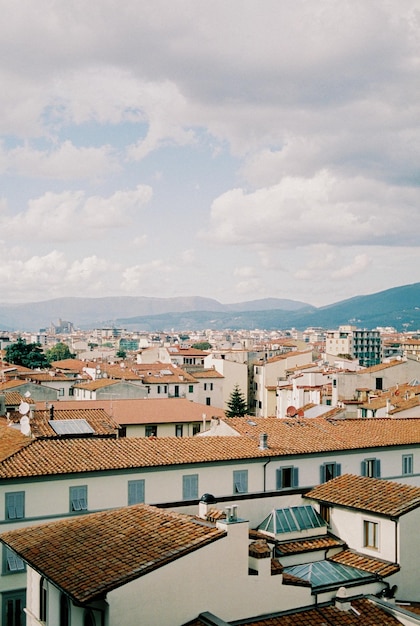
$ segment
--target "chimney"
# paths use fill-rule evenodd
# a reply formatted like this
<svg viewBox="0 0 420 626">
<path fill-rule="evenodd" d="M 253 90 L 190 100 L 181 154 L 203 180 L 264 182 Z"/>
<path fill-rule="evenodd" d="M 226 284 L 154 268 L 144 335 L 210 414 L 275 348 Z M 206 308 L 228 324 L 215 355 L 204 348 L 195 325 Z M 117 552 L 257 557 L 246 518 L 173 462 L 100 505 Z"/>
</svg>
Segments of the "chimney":
<svg viewBox="0 0 420 626">
<path fill-rule="evenodd" d="M 351 603 L 348 597 L 347 591 L 345 587 L 343 586 L 338 589 L 335 600 L 335 608 L 342 611 L 350 611 L 351 607 Z"/>
<path fill-rule="evenodd" d="M 54 405 L 51 404 L 49 408 L 49 412 L 50 420 L 54 420 Z"/>
<path fill-rule="evenodd" d="M 216 500 L 214 496 L 212 494 L 206 493 L 204 494 L 203 494 L 199 502 L 199 508 L 198 517 L 202 519 L 207 519 L 207 514 L 210 508 L 210 505 L 212 505 L 216 504 Z"/>
<path fill-rule="evenodd" d="M 264 433 L 261 433 L 260 436 L 259 450 L 264 450 L 268 449 L 268 434 Z"/>
</svg>

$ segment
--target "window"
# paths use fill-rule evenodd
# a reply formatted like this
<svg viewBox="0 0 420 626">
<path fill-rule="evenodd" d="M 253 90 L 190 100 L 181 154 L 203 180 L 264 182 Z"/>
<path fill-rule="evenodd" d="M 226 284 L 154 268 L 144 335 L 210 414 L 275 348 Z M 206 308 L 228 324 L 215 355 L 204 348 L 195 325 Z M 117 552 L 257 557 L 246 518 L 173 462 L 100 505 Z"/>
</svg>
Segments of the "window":
<svg viewBox="0 0 420 626">
<path fill-rule="evenodd" d="M 157 394 L 160 394 L 161 392 L 161 387 L 159 384 L 157 387 Z"/>
<path fill-rule="evenodd" d="M 148 437 L 156 437 L 157 435 L 157 425 L 155 425 L 149 424 L 151 425 L 146 425 L 145 430 L 145 436 Z"/>
<path fill-rule="evenodd" d="M 207 383 L 204 383 L 204 390 L 207 390 Z"/>
<path fill-rule="evenodd" d="M 189 385 L 188 389 L 189 393 L 193 393 L 194 389 L 194 385 Z"/>
<path fill-rule="evenodd" d="M 334 462 L 327 462 L 320 466 L 320 483 L 324 483 L 332 479 L 341 475 L 341 464 Z"/>
<path fill-rule="evenodd" d="M 248 493 L 248 470 L 235 470 L 233 473 L 233 493 Z"/>
<path fill-rule="evenodd" d="M 337 379 L 335 378 L 333 378 L 333 387 L 337 387 Z"/>
<path fill-rule="evenodd" d="M 279 489 L 293 488 L 298 486 L 298 468 L 291 466 L 289 467 L 284 467 L 277 469 L 276 476 L 276 488 Z"/>
<path fill-rule="evenodd" d="M 26 595 L 25 591 L 17 591 L 13 592 L 2 592 L 2 624 L 9 626 L 23 626 L 26 622 L 26 617 L 23 609 L 26 605 Z"/>
<path fill-rule="evenodd" d="M 63 594 L 61 594 L 60 599 L 60 617 L 59 626 L 70 626 L 70 610 L 69 601 L 67 597 Z"/>
<path fill-rule="evenodd" d="M 7 520 L 23 519 L 25 515 L 24 505 L 25 503 L 25 492 L 21 491 L 19 492 L 14 492 L 6 493 L 5 510 L 5 516 Z"/>
<path fill-rule="evenodd" d="M 378 549 L 379 543 L 379 524 L 375 522 L 365 520 L 363 523 L 364 525 L 364 546 L 370 548 Z"/>
<path fill-rule="evenodd" d="M 48 600 L 47 583 L 46 579 L 43 576 L 40 581 L 40 603 L 39 616 L 40 620 L 46 622 L 47 620 L 47 604 Z"/>
<path fill-rule="evenodd" d="M 21 572 L 25 571 L 25 562 L 12 550 L 6 546 L 3 546 L 3 569 L 2 567 L 3 574 L 12 574 Z"/>
<path fill-rule="evenodd" d="M 374 379 L 376 380 L 376 390 L 382 390 L 383 388 L 383 379 L 382 377 Z"/>
<path fill-rule="evenodd" d="M 381 473 L 380 464 L 380 459 L 365 459 L 361 465 L 361 472 L 362 476 L 364 476 L 376 478 L 380 478 Z"/>
<path fill-rule="evenodd" d="M 206 397 L 206 405 L 209 406 L 211 405 L 211 399 L 210 397 Z"/>
<path fill-rule="evenodd" d="M 200 432 L 201 432 L 201 424 L 193 424 L 192 428 L 192 432 L 193 436 Z"/>
<path fill-rule="evenodd" d="M 95 620 L 94 616 L 91 610 L 85 610 L 84 615 L 84 617 L 83 626 L 95 626 L 96 623 Z"/>
<path fill-rule="evenodd" d="M 145 482 L 142 478 L 138 480 L 128 480 L 128 505 L 131 505 L 139 503 L 143 503 L 145 500 Z"/>
<path fill-rule="evenodd" d="M 64 396 L 65 394 L 65 392 L 64 388 L 59 388 L 59 396 Z"/>
<path fill-rule="evenodd" d="M 182 437 L 183 435 L 183 425 L 181 424 L 177 424 L 175 427 L 175 433 L 176 437 Z"/>
<path fill-rule="evenodd" d="M 405 475 L 409 475 L 413 474 L 413 456 L 412 454 L 408 454 L 406 455 L 402 455 L 402 474 Z"/>
<path fill-rule="evenodd" d="M 78 512 L 87 510 L 87 487 L 85 484 L 84 486 L 70 487 L 70 512 Z"/>
<path fill-rule="evenodd" d="M 194 474 L 190 475 L 183 475 L 183 500 L 187 500 L 198 499 L 198 474 Z"/>
<path fill-rule="evenodd" d="M 321 503 L 320 508 L 320 514 L 323 519 L 324 519 L 328 526 L 330 525 L 331 517 L 331 507 L 327 505 Z"/>
</svg>

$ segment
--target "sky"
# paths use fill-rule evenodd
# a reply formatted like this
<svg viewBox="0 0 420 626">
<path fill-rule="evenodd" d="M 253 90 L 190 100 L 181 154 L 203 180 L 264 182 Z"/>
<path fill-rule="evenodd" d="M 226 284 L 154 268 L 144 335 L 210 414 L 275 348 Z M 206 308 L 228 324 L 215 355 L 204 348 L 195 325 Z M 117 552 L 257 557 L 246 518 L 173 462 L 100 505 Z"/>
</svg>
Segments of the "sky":
<svg viewBox="0 0 420 626">
<path fill-rule="evenodd" d="M 229 303 L 272 297 L 302 301 L 317 306 L 420 281 L 420 4 L 415 0 L 91 0 L 0 0 L 0 302 L 7 303 L 39 301 L 66 296 L 91 297 L 134 295 L 154 297 L 203 296 Z"/>
</svg>

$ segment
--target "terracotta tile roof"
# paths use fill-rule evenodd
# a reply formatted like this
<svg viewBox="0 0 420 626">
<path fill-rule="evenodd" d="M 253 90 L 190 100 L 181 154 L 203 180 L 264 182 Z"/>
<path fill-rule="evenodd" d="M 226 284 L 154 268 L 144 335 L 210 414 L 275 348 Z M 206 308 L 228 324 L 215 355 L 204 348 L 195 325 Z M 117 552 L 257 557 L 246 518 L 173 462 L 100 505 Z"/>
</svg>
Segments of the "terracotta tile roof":
<svg viewBox="0 0 420 626">
<path fill-rule="evenodd" d="M 8 391 L 10 392 L 5 391 L 4 393 L 6 406 L 13 406 L 18 407 L 21 402 L 26 402 L 31 405 L 34 404 L 34 400 L 30 397 L 28 398 L 23 396 L 17 391 Z"/>
<path fill-rule="evenodd" d="M 252 542 L 249 546 L 249 556 L 253 557 L 257 559 L 270 558 L 271 556 L 271 551 L 266 541 L 261 539 Z"/>
<path fill-rule="evenodd" d="M 341 547 L 345 546 L 345 542 L 331 535 L 325 535 L 325 536 L 303 539 L 287 541 L 286 542 L 276 543 L 276 555 L 280 558 L 287 555 L 303 553 L 307 552 L 327 549 Z"/>
<path fill-rule="evenodd" d="M 397 573 L 400 568 L 398 564 L 392 563 L 361 554 L 349 549 L 347 549 L 327 559 L 329 560 L 344 565 L 351 566 L 370 573 L 375 574 L 381 577 L 385 577 Z"/>
<path fill-rule="evenodd" d="M 291 357 L 294 357 L 304 355 L 309 355 L 313 352 L 311 350 L 307 351 L 296 351 L 292 350 L 283 354 L 277 355 L 270 358 L 266 360 L 266 363 L 272 363 L 284 360 L 286 360 Z"/>
<path fill-rule="evenodd" d="M 359 615 L 349 611 L 342 611 L 336 608 L 332 605 L 315 607 L 310 609 L 305 609 L 284 615 L 274 616 L 263 618 L 258 618 L 254 621 L 247 620 L 245 623 L 249 626 L 324 626 L 328 625 L 341 626 L 401 626 L 401 623 L 394 617 L 388 614 L 379 607 L 367 599 L 352 600 L 351 604 L 356 610 Z M 236 626 L 240 626 L 240 622 L 235 622 Z"/>
<path fill-rule="evenodd" d="M 202 422 L 204 412 L 208 422 L 213 415 L 224 419 L 225 415 L 224 410 L 191 401 L 184 398 L 137 398 L 135 399 L 93 400 L 65 401 L 66 409 L 82 409 L 102 408 L 120 425 L 160 423 Z M 41 408 L 46 403 L 37 403 L 37 408 Z M 60 408 L 56 402 L 55 407 Z"/>
<path fill-rule="evenodd" d="M 240 459 L 252 459 L 273 457 L 294 454 L 301 454 L 420 443 L 420 420 L 415 418 L 401 419 L 391 419 L 337 420 L 333 421 L 320 418 L 307 419 L 247 418 L 226 418 L 226 425 L 247 424 L 248 432 L 240 436 L 215 436 L 175 438 L 123 438 L 115 441 L 95 439 L 36 441 L 30 446 L 5 462 L 0 468 L 0 477 L 25 476 L 91 471 L 129 467 L 144 467 L 213 462 Z M 268 449 L 259 449 L 259 432 L 268 432 Z M 258 422 L 258 428 L 251 425 Z"/>
<path fill-rule="evenodd" d="M 1 540 L 77 602 L 86 603 L 102 596 L 111 590 L 121 586 L 225 536 L 225 532 L 211 526 L 205 525 L 185 516 L 146 505 L 135 505 L 129 507 L 82 516 L 72 519 L 34 526 L 11 531 L 1 534 Z"/>
<path fill-rule="evenodd" d="M 28 380 L 41 383 L 44 382 L 68 382 L 72 380 L 68 378 L 65 374 L 57 373 L 52 370 L 49 372 L 32 372 L 24 376 Z"/>
<path fill-rule="evenodd" d="M 54 408 L 54 420 L 85 420 L 91 427 L 94 431 L 95 435 L 110 436 L 116 436 L 120 425 L 102 409 L 79 409 L 57 408 L 57 402 Z M 33 437 L 59 437 L 49 423 L 51 417 L 50 410 L 37 410 L 33 412 L 33 416 L 30 422 L 31 429 Z"/>
<path fill-rule="evenodd" d="M 392 517 L 398 517 L 420 506 L 420 487 L 379 479 L 345 474 L 318 486 L 307 493 L 305 497 L 335 505 L 348 507 L 380 514 Z"/>
<path fill-rule="evenodd" d="M 238 436 L 245 436 L 258 442 L 260 434 L 264 433 L 268 434 L 268 445 L 270 450 L 277 450 L 283 454 L 288 452 L 297 454 L 313 452 L 370 448 L 394 445 L 420 444 L 420 418 L 400 418 L 328 419 L 324 417 L 314 418 L 281 418 L 236 417 L 224 419 L 225 423 L 237 432 Z"/>
<path fill-rule="evenodd" d="M 358 369 L 355 373 L 359 375 L 363 375 L 367 373 L 374 373 L 386 369 L 400 365 L 402 365 L 404 362 L 400 360 L 395 360 L 388 363 L 383 363 L 359 370 Z"/>
<path fill-rule="evenodd" d="M 30 439 L 24 435 L 22 435 L 20 431 L 7 425 L 6 419 L 2 419 L 0 422 L 0 461 L 2 461 L 31 443 Z"/>
<path fill-rule="evenodd" d="M 225 377 L 217 371 L 213 369 L 201 369 L 199 370 L 195 370 L 191 373 L 196 379 L 209 378 L 218 378 L 222 379 Z"/>
<path fill-rule="evenodd" d="M 16 388 L 21 387 L 26 384 L 26 381 L 22 380 L 10 380 L 0 384 L 0 392 Z"/>
<path fill-rule="evenodd" d="M 0 466 L 0 478 L 57 475 L 71 473 L 107 470 L 115 470 L 134 467 L 141 468 L 212 462 L 224 460 L 252 458 L 264 455 L 253 442 L 242 438 L 237 439 L 231 437 L 219 438 L 208 437 L 164 438 L 136 438 L 129 437 L 117 439 L 104 438 L 54 439 L 35 439 L 28 447 L 5 460 Z"/>
<path fill-rule="evenodd" d="M 80 389 L 86 390 L 93 391 L 115 385 L 121 383 L 121 380 L 117 379 L 112 379 L 104 378 L 106 379 L 101 379 L 79 383 L 74 385 L 75 388 Z"/>
<path fill-rule="evenodd" d="M 87 365 L 86 361 L 75 359 L 63 359 L 65 360 L 54 361 L 51 365 L 51 367 L 58 370 L 62 370 L 74 372 L 82 372 Z"/>
</svg>

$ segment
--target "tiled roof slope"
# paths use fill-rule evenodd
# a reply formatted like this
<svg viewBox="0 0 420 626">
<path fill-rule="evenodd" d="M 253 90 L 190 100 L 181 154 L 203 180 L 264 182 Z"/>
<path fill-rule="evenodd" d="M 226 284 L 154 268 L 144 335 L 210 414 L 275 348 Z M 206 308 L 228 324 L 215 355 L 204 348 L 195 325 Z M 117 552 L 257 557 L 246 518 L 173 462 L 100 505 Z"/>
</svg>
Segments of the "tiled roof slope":
<svg viewBox="0 0 420 626">
<path fill-rule="evenodd" d="M 382 577 L 386 577 L 398 572 L 400 568 L 398 564 L 392 563 L 361 554 L 349 549 L 348 549 L 328 558 L 328 560 L 348 566 L 354 567 L 373 574 L 376 574 Z"/>
<path fill-rule="evenodd" d="M 310 609 L 300 611 L 290 614 L 257 619 L 254 621 L 247 620 L 245 623 L 249 626 L 350 626 L 401 626 L 400 622 L 367 599 L 352 600 L 351 604 L 356 610 L 358 614 L 348 611 L 342 611 L 332 606 L 321 606 Z M 235 626 L 240 626 L 241 622 L 235 622 Z"/>
<path fill-rule="evenodd" d="M 120 427 L 115 420 L 107 414 L 105 410 L 99 408 L 85 409 L 65 409 L 57 408 L 57 402 L 54 408 L 54 420 L 71 420 L 84 419 L 92 428 L 96 435 L 108 436 L 115 435 Z M 33 436 L 38 437 L 56 437 L 57 435 L 49 423 L 51 416 L 49 410 L 36 410 L 33 414 L 30 424 Z M 67 402 L 62 404 L 67 407 Z"/>
<path fill-rule="evenodd" d="M 345 474 L 320 485 L 307 493 L 305 497 L 330 504 L 348 507 L 380 514 L 392 517 L 398 517 L 420 506 L 420 487 L 374 478 Z"/>
<path fill-rule="evenodd" d="M 258 432 L 265 432 L 262 427 L 244 436 L 167 438 L 123 438 L 116 440 L 67 440 L 35 441 L 27 448 L 7 459 L 0 466 L 0 478 L 93 471 L 134 467 L 150 467 L 244 459 L 254 459 L 296 454 L 304 454 L 331 451 L 420 443 L 420 420 L 415 418 L 392 420 L 377 419 L 328 421 L 321 418 L 293 420 L 270 418 L 259 419 L 273 426 L 268 438 L 268 449 L 260 449 Z M 236 418 L 226 419 L 228 424 L 237 422 Z"/>
<path fill-rule="evenodd" d="M 4 459 L 12 455 L 26 446 L 30 444 L 31 440 L 20 432 L 21 431 L 8 426 L 6 420 L 0 420 L 0 462 Z"/>
<path fill-rule="evenodd" d="M 7 532 L 0 535 L 2 540 L 32 566 L 78 602 L 85 603 L 101 596 L 112 590 L 225 536 L 225 532 L 213 527 L 203 525 L 185 516 L 146 505 L 135 505 L 129 507 L 82 516 L 76 518 L 31 527 L 29 533 L 27 528 Z"/>
<path fill-rule="evenodd" d="M 240 435 L 244 435 L 257 441 L 262 433 L 268 434 L 268 448 L 276 448 L 293 453 L 341 450 L 393 445 L 415 444 L 420 443 L 420 418 L 395 419 L 391 418 L 337 419 L 328 419 L 324 417 L 314 418 L 294 418 L 288 419 L 247 417 L 239 418 L 226 418 L 225 422 Z"/>
<path fill-rule="evenodd" d="M 85 400 L 66 400 L 65 407 L 69 409 L 104 409 L 117 422 L 121 425 L 155 423 L 159 424 L 177 422 L 203 422 L 203 412 L 208 422 L 212 416 L 225 418 L 225 410 L 188 400 L 184 398 L 147 398 Z M 60 404 L 55 403 L 56 409 L 64 405 L 64 401 Z M 36 407 L 40 407 L 42 403 L 38 403 Z"/>
</svg>

